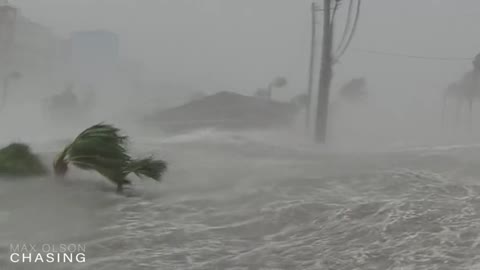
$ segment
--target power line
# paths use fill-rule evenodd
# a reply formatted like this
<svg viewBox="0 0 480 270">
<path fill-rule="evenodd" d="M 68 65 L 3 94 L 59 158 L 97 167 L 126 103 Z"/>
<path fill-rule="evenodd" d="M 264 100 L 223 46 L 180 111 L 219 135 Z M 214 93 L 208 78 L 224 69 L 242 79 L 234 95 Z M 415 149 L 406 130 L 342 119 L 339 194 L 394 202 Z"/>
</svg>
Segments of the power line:
<svg viewBox="0 0 480 270">
<path fill-rule="evenodd" d="M 376 50 L 360 49 L 357 48 L 353 50 L 364 52 L 364 53 L 380 55 L 398 57 L 417 59 L 430 60 L 451 61 L 471 61 L 473 57 L 444 57 L 428 56 L 424 56 L 405 54 L 392 52 L 378 51 Z"/>
<path fill-rule="evenodd" d="M 307 92 L 308 100 L 306 108 L 306 128 L 308 129 L 310 125 L 311 109 L 311 100 L 313 89 L 313 76 L 315 61 L 315 57 L 316 35 L 316 24 L 317 26 L 316 17 L 317 7 L 315 2 L 313 2 L 311 8 L 311 16 L 312 22 L 311 31 L 310 60 L 309 66 L 308 83 L 308 90 Z"/>
<path fill-rule="evenodd" d="M 335 19 L 336 14 L 339 8 L 341 2 L 339 1 L 335 1 L 335 4 L 333 10 L 333 15 L 332 15 L 330 23 L 333 24 Z"/>
<path fill-rule="evenodd" d="M 341 49 L 336 58 L 335 61 L 338 61 L 345 53 L 350 45 L 351 41 L 352 41 L 357 29 L 359 19 L 360 15 L 361 7 L 361 0 L 357 0 L 357 8 L 354 21 L 353 24 L 350 34 L 343 48 Z"/>
<path fill-rule="evenodd" d="M 351 22 L 353 10 L 353 6 L 354 2 L 353 0 L 350 0 L 348 10 L 347 17 L 347 21 L 345 24 L 344 29 L 341 40 L 340 41 L 337 47 L 337 52 L 339 52 L 344 45 L 345 42 L 347 38 L 347 36 L 351 26 Z"/>
</svg>

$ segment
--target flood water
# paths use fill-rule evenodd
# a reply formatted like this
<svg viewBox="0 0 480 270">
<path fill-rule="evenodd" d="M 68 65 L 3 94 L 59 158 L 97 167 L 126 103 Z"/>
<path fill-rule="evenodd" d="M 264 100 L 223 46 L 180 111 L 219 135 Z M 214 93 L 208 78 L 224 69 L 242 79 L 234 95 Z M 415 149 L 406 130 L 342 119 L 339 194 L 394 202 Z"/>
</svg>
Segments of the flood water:
<svg viewBox="0 0 480 270">
<path fill-rule="evenodd" d="M 48 178 L 22 180 L 4 179 L 0 182 L 0 269 L 70 269 L 121 270 L 220 269 L 243 270 L 265 269 L 306 270 L 330 269 L 334 270 L 371 269 L 480 269 L 480 162 L 480 148 L 476 146 L 433 147 L 383 152 L 346 152 L 316 151 L 310 147 L 282 147 L 237 136 L 209 138 L 205 137 L 177 136 L 169 139 L 138 139 L 132 147 L 136 154 L 156 154 L 170 163 L 169 170 L 161 184 L 148 180 L 139 180 L 123 195 L 116 195 L 114 186 L 99 176 L 73 169 L 65 181 Z M 43 244 L 72 243 L 86 245 L 86 259 L 85 263 L 51 264 L 43 263 L 17 264 L 9 262 L 9 246 L 13 243 Z M 35 149 L 43 153 L 45 162 L 50 164 L 54 152 L 61 148 L 61 143 L 37 144 Z"/>
</svg>

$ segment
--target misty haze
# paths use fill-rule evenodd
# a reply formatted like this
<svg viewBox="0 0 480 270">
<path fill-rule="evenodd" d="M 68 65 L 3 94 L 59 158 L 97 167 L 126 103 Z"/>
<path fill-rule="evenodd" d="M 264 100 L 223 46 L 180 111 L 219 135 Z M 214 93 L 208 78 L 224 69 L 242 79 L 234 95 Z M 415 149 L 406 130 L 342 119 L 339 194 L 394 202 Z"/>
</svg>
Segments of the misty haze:
<svg viewBox="0 0 480 270">
<path fill-rule="evenodd" d="M 246 270 L 353 270 L 480 269 L 480 102 L 480 65 L 480 1 L 412 0 L 112 0 L 0 0 L 0 269 L 208 270 L 213 269 Z"/>
</svg>

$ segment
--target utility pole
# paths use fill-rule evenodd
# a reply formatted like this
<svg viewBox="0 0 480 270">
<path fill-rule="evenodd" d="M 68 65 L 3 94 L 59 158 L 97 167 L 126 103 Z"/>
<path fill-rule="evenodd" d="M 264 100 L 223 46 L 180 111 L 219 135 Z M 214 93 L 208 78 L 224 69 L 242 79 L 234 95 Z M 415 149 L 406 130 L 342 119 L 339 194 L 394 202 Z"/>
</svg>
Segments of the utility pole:
<svg viewBox="0 0 480 270">
<path fill-rule="evenodd" d="M 308 89 L 306 109 L 306 125 L 307 133 L 309 129 L 311 121 L 311 106 L 313 87 L 313 79 L 315 59 L 316 37 L 316 14 L 317 8 L 315 2 L 312 2 L 311 9 L 311 18 L 312 22 L 311 29 L 311 39 L 310 62 L 309 66 L 308 85 Z"/>
<path fill-rule="evenodd" d="M 468 106 L 469 120 L 468 118 L 469 124 L 469 130 L 471 133 L 473 126 L 472 127 L 473 115 L 472 117 L 473 109 L 473 100 L 480 88 L 480 53 L 478 54 L 477 54 L 472 62 L 473 68 L 472 81 L 473 79 L 473 86 L 471 90 L 470 88 L 468 99 Z"/>
<path fill-rule="evenodd" d="M 315 132 L 315 139 L 317 143 L 325 143 L 327 135 L 328 109 L 330 92 L 330 88 L 333 72 L 332 74 L 333 57 L 332 53 L 333 41 L 333 25 L 331 7 L 332 0 L 324 0 L 324 11 L 323 34 L 322 59 L 319 83 L 319 88 L 316 119 Z"/>
</svg>

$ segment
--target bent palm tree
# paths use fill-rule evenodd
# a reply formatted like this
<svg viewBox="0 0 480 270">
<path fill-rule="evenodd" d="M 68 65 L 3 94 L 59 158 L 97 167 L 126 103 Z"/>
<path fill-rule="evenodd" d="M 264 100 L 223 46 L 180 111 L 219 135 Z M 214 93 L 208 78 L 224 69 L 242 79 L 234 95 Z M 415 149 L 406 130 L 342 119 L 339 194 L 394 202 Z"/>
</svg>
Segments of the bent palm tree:
<svg viewBox="0 0 480 270">
<path fill-rule="evenodd" d="M 125 178 L 132 173 L 140 177 L 147 177 L 159 181 L 167 168 L 167 163 L 161 160 L 156 160 L 151 157 L 142 159 L 132 159 L 128 153 L 126 146 L 128 137 L 120 135 L 120 130 L 110 125 L 100 123 L 93 126 L 84 131 L 70 144 L 60 153 L 54 163 L 54 171 L 57 176 L 63 177 L 66 173 L 70 164 L 85 170 L 94 170 L 117 185 L 117 192 L 121 192 L 124 185 L 132 183 Z"/>
</svg>

